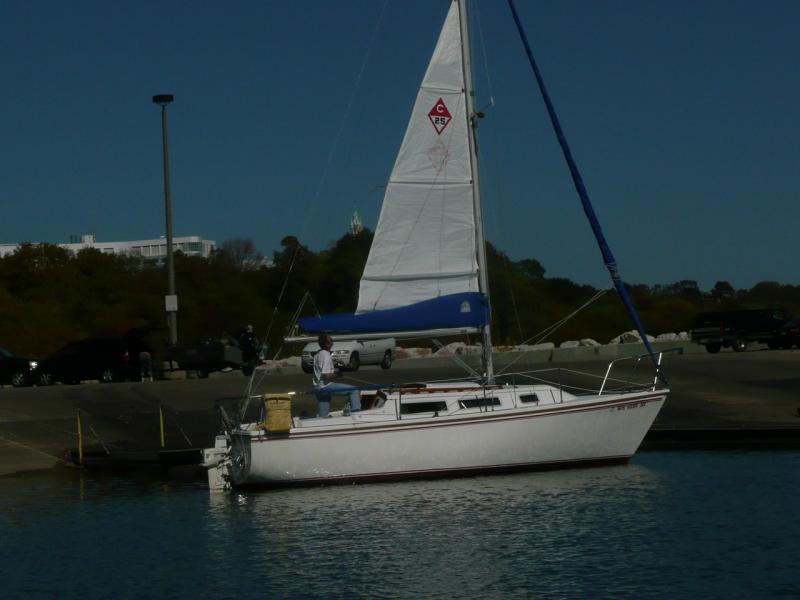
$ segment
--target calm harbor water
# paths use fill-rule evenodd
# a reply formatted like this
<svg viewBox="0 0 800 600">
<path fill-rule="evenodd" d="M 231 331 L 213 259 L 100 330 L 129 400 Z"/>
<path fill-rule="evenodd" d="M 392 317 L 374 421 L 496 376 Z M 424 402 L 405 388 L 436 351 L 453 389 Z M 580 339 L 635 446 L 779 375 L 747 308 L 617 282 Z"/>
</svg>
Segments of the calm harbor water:
<svg viewBox="0 0 800 600">
<path fill-rule="evenodd" d="M 0 598 L 304 598 L 327 597 L 366 598 L 800 598 L 800 452 L 686 452 L 640 452 L 628 466 L 480 478 L 210 495 L 203 482 L 103 476 L 73 469 L 54 474 L 0 479 Z"/>
</svg>

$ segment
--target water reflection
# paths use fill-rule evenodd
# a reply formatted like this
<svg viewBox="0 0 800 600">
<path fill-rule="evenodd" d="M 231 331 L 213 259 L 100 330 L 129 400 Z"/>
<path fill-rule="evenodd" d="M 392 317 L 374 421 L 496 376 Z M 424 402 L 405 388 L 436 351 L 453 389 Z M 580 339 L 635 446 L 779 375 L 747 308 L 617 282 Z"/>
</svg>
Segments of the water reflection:
<svg viewBox="0 0 800 600">
<path fill-rule="evenodd" d="M 0 478 L 0 562 L 3 566 L 3 597 L 45 598 L 236 597 L 246 594 L 282 598 L 331 597 L 363 598 L 386 597 L 433 598 L 466 597 L 660 598 L 669 597 L 800 597 L 794 560 L 800 530 L 798 452 L 750 453 L 642 453 L 629 466 L 508 476 L 210 495 L 204 483 L 129 477 L 106 477 L 74 470 L 56 475 Z"/>
<path fill-rule="evenodd" d="M 241 542 L 248 547 L 247 563 L 252 571 L 269 574 L 270 581 L 288 594 L 305 593 L 312 595 L 330 593 L 331 581 L 346 584 L 347 592 L 356 596 L 389 595 L 400 586 L 414 597 L 446 597 L 456 589 L 487 590 L 501 585 L 507 593 L 526 593 L 528 586 L 505 585 L 521 576 L 557 577 L 564 563 L 580 560 L 586 544 L 595 534 L 597 520 L 617 523 L 610 531 L 623 531 L 632 514 L 640 518 L 662 482 L 660 477 L 644 466 L 632 466 L 507 476 L 277 491 L 228 496 L 216 494 L 209 497 L 210 545 L 220 544 L 245 524 L 250 530 Z M 617 499 L 623 495 L 631 503 L 622 511 Z"/>
</svg>

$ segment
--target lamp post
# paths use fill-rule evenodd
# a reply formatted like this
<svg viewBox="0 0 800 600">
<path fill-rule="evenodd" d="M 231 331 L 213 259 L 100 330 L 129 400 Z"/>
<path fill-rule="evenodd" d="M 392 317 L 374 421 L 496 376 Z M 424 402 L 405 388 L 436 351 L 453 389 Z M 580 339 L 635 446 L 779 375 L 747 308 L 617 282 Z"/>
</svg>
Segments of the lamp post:
<svg viewBox="0 0 800 600">
<path fill-rule="evenodd" d="M 169 340 L 171 345 L 177 344 L 177 297 L 175 289 L 175 283 L 173 253 L 172 217 L 168 146 L 167 107 L 174 99 L 172 94 L 154 95 L 152 101 L 161 106 L 164 187 L 166 222 L 166 235 L 167 251 L 166 260 L 168 275 L 168 294 L 165 298 L 165 305 L 168 319 L 169 333 Z"/>
</svg>

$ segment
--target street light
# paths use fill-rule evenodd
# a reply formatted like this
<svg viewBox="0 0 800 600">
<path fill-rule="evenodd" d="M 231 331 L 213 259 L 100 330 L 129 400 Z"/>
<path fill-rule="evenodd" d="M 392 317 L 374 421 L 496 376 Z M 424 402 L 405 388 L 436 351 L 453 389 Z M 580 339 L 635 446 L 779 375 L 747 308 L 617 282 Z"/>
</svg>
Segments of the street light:
<svg viewBox="0 0 800 600">
<path fill-rule="evenodd" d="M 177 345 L 177 296 L 175 290 L 175 283 L 173 253 L 172 217 L 168 146 L 167 107 L 174 99 L 172 94 L 154 95 L 152 101 L 161 106 L 164 185 L 166 227 L 167 253 L 166 257 L 168 276 L 168 294 L 165 298 L 165 305 L 168 317 L 169 339 L 171 345 Z"/>
</svg>

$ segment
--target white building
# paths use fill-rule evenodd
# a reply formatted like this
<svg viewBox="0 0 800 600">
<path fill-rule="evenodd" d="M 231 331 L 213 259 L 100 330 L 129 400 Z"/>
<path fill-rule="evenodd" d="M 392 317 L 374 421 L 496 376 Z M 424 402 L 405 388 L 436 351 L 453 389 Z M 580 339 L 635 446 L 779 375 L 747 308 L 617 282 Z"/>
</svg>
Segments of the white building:
<svg viewBox="0 0 800 600">
<path fill-rule="evenodd" d="M 350 229 L 351 235 L 355 236 L 359 233 L 364 230 L 363 224 L 357 210 L 354 209 L 350 224 Z"/>
<path fill-rule="evenodd" d="M 161 237 L 156 239 L 108 242 L 98 242 L 94 234 L 83 234 L 79 240 L 68 243 L 56 244 L 60 247 L 75 253 L 86 248 L 95 248 L 105 253 L 139 256 L 145 259 L 160 261 L 166 259 L 166 237 Z M 173 238 L 173 251 L 180 251 L 188 256 L 209 257 L 215 249 L 216 245 L 215 241 L 203 239 L 199 236 L 181 236 Z M 11 254 L 18 248 L 20 244 L 0 244 L 0 257 Z"/>
</svg>

